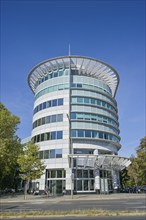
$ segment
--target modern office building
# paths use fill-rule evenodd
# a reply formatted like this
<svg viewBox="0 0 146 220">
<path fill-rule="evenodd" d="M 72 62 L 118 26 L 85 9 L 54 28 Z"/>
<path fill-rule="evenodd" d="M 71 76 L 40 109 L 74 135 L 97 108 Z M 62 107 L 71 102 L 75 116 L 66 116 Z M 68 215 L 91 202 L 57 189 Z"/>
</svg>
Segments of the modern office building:
<svg viewBox="0 0 146 220">
<path fill-rule="evenodd" d="M 108 168 L 115 161 L 115 157 L 117 162 L 121 159 L 122 163 L 129 163 L 123 159 L 118 157 L 118 151 L 121 147 L 120 142 L 117 104 L 115 97 L 119 82 L 119 77 L 116 71 L 110 65 L 96 59 L 80 56 L 64 56 L 47 60 L 39 64 L 32 69 L 28 77 L 28 82 L 31 89 L 34 94 L 34 103 L 33 126 L 31 137 L 34 142 L 40 146 L 39 157 L 46 163 L 46 170 L 40 179 L 33 182 L 39 183 L 39 189 L 44 190 L 47 186 L 50 190 L 50 193 L 59 194 L 66 190 L 67 194 L 73 193 L 104 191 L 108 192 L 120 185 L 118 172 Z"/>
</svg>

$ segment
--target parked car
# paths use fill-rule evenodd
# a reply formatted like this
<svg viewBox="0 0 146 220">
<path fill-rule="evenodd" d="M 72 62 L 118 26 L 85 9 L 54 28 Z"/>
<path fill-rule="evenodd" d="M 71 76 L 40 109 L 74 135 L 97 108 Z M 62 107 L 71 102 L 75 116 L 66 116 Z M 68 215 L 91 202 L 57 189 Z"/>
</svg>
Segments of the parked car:
<svg viewBox="0 0 146 220">
<path fill-rule="evenodd" d="M 141 192 L 146 193 L 146 185 L 145 185 L 141 187 Z"/>
<path fill-rule="evenodd" d="M 140 193 L 141 191 L 141 187 L 139 186 L 135 186 L 133 187 L 132 188 L 132 193 Z"/>
</svg>

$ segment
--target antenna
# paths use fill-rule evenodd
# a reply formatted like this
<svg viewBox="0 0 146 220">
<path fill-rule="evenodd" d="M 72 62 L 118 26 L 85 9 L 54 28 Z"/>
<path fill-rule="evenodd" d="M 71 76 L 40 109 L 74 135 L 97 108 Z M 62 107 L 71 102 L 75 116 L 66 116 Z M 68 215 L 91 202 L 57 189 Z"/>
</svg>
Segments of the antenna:
<svg viewBox="0 0 146 220">
<path fill-rule="evenodd" d="M 70 48 L 70 43 L 69 46 L 69 57 L 71 55 Z"/>
</svg>

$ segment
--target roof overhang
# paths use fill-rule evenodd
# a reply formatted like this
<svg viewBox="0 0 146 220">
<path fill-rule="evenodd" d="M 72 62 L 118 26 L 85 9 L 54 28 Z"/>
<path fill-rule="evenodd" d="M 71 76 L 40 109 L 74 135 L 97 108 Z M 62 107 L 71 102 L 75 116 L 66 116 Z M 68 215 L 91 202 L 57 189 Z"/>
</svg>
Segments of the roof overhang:
<svg viewBox="0 0 146 220">
<path fill-rule="evenodd" d="M 36 89 L 38 80 L 53 72 L 66 69 L 70 67 L 72 68 L 70 69 L 77 69 L 78 71 L 78 75 L 84 75 L 93 77 L 98 79 L 104 82 L 110 87 L 112 94 L 113 98 L 115 95 L 118 87 L 119 81 L 119 76 L 115 69 L 114 69 L 108 64 L 102 61 L 93 58 L 81 56 L 63 56 L 61 57 L 53 58 L 40 63 L 31 70 L 28 77 L 28 83 L 30 87 L 34 94 Z"/>
</svg>

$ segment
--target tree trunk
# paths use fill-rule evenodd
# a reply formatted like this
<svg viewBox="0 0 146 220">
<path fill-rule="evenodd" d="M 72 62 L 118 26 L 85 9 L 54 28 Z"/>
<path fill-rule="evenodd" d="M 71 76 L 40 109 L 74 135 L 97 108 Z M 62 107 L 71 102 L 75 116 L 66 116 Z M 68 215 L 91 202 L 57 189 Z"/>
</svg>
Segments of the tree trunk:
<svg viewBox="0 0 146 220">
<path fill-rule="evenodd" d="M 27 180 L 25 181 L 24 190 L 24 200 L 26 200 L 27 190 Z"/>
</svg>

